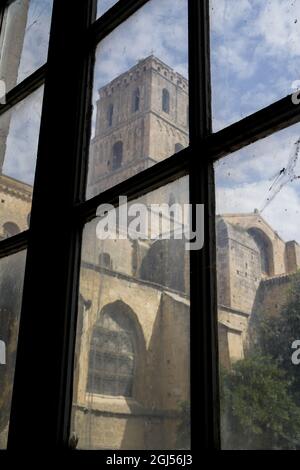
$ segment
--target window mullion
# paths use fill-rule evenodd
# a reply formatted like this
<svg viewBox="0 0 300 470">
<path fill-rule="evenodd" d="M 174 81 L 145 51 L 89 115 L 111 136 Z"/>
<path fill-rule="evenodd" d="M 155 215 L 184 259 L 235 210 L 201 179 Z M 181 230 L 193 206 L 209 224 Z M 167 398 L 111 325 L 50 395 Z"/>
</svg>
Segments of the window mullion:
<svg viewBox="0 0 300 470">
<path fill-rule="evenodd" d="M 0 259 L 15 253 L 21 250 L 26 249 L 28 241 L 28 235 L 29 231 L 27 230 L 18 234 L 0 241 Z"/>
<path fill-rule="evenodd" d="M 85 202 L 76 204 L 74 208 L 74 219 L 78 218 L 84 222 L 88 222 L 95 217 L 98 206 L 103 203 L 108 203 L 118 207 L 119 201 L 119 195 L 127 196 L 128 200 L 135 199 L 144 194 L 167 184 L 187 174 L 189 168 L 190 148 L 186 148 L 176 154 L 131 177 L 95 196 L 91 199 Z"/>
<path fill-rule="evenodd" d="M 72 364 L 70 353 L 75 335 L 76 280 L 79 268 L 80 236 L 79 228 L 73 224 L 72 211 L 78 196 L 78 182 L 81 178 L 81 154 L 78 150 L 81 144 L 79 119 L 88 86 L 86 70 L 87 64 L 84 48 L 84 38 L 95 7 L 94 0 L 70 1 L 54 0 L 53 14 L 49 48 L 36 175 L 33 198 L 23 299 L 8 446 L 12 449 L 30 448 L 51 449 L 67 445 L 68 425 L 66 418 L 68 407 L 67 398 L 70 394 L 70 379 Z"/>
<path fill-rule="evenodd" d="M 298 105 L 293 104 L 292 99 L 292 94 L 255 113 L 228 127 L 208 136 L 206 141 L 207 151 L 207 158 L 214 161 L 232 152 L 234 152 L 251 143 L 268 136 L 275 132 L 294 124 L 300 121 L 300 109 Z"/>
<path fill-rule="evenodd" d="M 111 32 L 111 31 L 128 18 L 136 11 L 146 3 L 150 0 L 119 0 L 116 4 L 105 13 L 101 17 L 95 21 L 90 29 L 89 34 L 89 46 L 91 47 L 95 46 Z"/>
<path fill-rule="evenodd" d="M 200 250 L 191 251 L 190 257 L 191 301 L 191 402 L 192 424 L 192 449 L 202 447 L 206 449 L 219 447 L 219 427 L 217 373 L 217 317 L 215 284 L 214 225 L 214 192 L 212 167 L 207 161 L 206 155 L 205 138 L 211 134 L 210 74 L 209 13 L 209 0 L 197 1 L 189 0 L 189 42 L 190 134 L 192 155 L 190 161 L 190 201 L 194 209 L 196 204 L 204 204 L 205 208 L 204 247 Z"/>
<path fill-rule="evenodd" d="M 18 103 L 24 99 L 40 87 L 44 83 L 46 71 L 46 64 L 45 64 L 19 84 L 15 86 L 12 90 L 8 92 L 5 98 L 5 103 L 0 105 L 0 116 L 11 108 Z"/>
</svg>

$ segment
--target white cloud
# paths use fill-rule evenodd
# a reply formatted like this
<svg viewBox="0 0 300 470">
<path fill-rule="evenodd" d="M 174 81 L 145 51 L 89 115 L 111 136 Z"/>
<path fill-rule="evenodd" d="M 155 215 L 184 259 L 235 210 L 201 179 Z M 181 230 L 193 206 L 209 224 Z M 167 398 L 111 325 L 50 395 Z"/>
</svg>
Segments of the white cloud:
<svg viewBox="0 0 300 470">
<path fill-rule="evenodd" d="M 249 182 L 262 180 L 266 180 L 270 181 L 270 185 L 276 174 L 284 167 L 286 167 L 289 160 L 295 150 L 295 142 L 300 138 L 300 123 L 274 134 L 251 145 L 245 147 L 239 151 L 232 154 L 220 160 L 216 164 L 216 170 L 219 184 L 234 184 L 240 182 Z M 300 175 L 300 164 L 299 160 L 295 171 Z"/>
<path fill-rule="evenodd" d="M 296 240 L 300 243 L 300 198 L 298 190 L 295 190 L 295 184 L 284 188 L 262 214 L 264 218 L 272 227 L 285 241 L 292 240 Z M 221 214 L 232 213 L 252 213 L 255 208 L 259 208 L 267 193 L 269 184 L 268 181 L 261 181 L 239 185 L 234 187 L 218 188 L 216 193 L 217 213 Z"/>
<path fill-rule="evenodd" d="M 210 14 L 212 27 L 214 32 L 218 34 L 224 34 L 225 26 L 229 30 L 236 27 L 238 23 L 244 20 L 251 11 L 252 6 L 251 4 L 251 0 L 228 1 L 229 0 L 211 0 L 211 10 Z"/>
<path fill-rule="evenodd" d="M 47 59 L 49 36 L 52 12 L 53 0 L 31 0 L 29 8 L 23 46 L 21 57 L 17 82 L 19 83 L 45 63 Z"/>
<path fill-rule="evenodd" d="M 254 70 L 249 67 L 249 62 L 246 56 L 244 58 L 244 44 L 242 40 L 235 42 L 235 46 L 229 48 L 225 43 L 219 46 L 214 53 L 213 57 L 217 57 L 219 67 L 226 67 L 230 68 L 230 72 L 235 74 L 237 78 L 247 78 L 254 73 Z"/>
<path fill-rule="evenodd" d="M 117 0 L 98 0 L 97 3 L 97 17 L 99 17 L 105 13 L 108 10 L 115 4 L 119 1 Z"/>
<path fill-rule="evenodd" d="M 122 24 L 112 33 L 99 44 L 96 55 L 96 60 L 95 85 L 99 87 L 107 83 L 137 63 L 137 61 L 153 54 L 174 68 L 181 67 L 187 77 L 187 64 L 188 60 L 187 45 L 188 38 L 187 23 L 187 0 L 161 0 L 158 2 L 151 0 L 146 5 L 139 10 L 128 20 Z"/>
<path fill-rule="evenodd" d="M 33 184 L 36 162 L 40 123 L 41 111 L 43 95 L 43 86 L 27 98 L 14 107 L 11 113 L 11 118 L 8 135 L 6 142 L 6 148 L 2 173 L 6 175 L 17 179 L 28 184 Z M 0 118 L 0 127 L 5 134 L 5 115 Z"/>
<path fill-rule="evenodd" d="M 262 215 L 279 234 L 286 240 L 295 239 L 300 242 L 300 180 L 297 179 L 290 183 L 286 178 L 285 184 L 279 192 L 274 191 L 280 170 L 287 167 L 288 162 L 295 154 L 296 147 L 295 143 L 300 137 L 300 124 L 297 124 L 246 147 L 220 160 L 215 165 L 217 213 L 234 213 L 253 212 L 255 208 L 262 210 L 270 196 L 274 196 L 263 211 Z M 295 174 L 300 177 L 300 163 L 298 160 L 295 169 Z"/>
<path fill-rule="evenodd" d="M 98 90 L 122 73 L 126 71 L 140 60 L 152 54 L 160 59 L 186 77 L 188 76 L 188 33 L 187 0 L 150 0 L 146 5 L 142 7 L 128 20 L 123 23 L 118 27 L 99 44 L 96 53 L 96 59 L 94 79 L 93 102 L 94 109 L 93 118 L 93 131 L 95 126 L 96 112 L 95 104 L 98 98 Z"/>
<path fill-rule="evenodd" d="M 300 0 L 250 0 L 239 2 L 232 0 L 212 0 L 211 16 L 212 34 L 212 68 L 214 129 L 217 130 L 260 109 L 290 93 L 292 82 L 300 78 Z M 227 96 L 225 103 L 222 97 L 222 93 Z"/>
<path fill-rule="evenodd" d="M 263 40 L 264 47 L 263 52 L 272 56 L 276 56 L 279 58 L 283 55 L 293 57 L 300 57 L 299 43 L 300 39 L 300 19 L 300 2 L 288 0 L 273 0 L 266 2 L 255 2 L 255 7 L 260 6 L 255 23 L 255 29 L 249 26 L 248 31 L 250 35 L 261 36 Z"/>
</svg>

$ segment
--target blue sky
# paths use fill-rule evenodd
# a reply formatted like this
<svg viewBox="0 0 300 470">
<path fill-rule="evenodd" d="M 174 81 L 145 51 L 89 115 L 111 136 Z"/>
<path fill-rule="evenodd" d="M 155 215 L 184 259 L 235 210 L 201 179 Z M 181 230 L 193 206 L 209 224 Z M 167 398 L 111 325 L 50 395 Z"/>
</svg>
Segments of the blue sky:
<svg viewBox="0 0 300 470">
<path fill-rule="evenodd" d="M 293 81 L 300 79 L 300 0 L 211 0 L 211 27 L 213 122 L 214 132 L 291 93 Z M 276 184 L 269 190 L 279 171 L 286 166 L 295 149 L 295 142 L 300 138 L 300 123 L 245 148 L 223 159 L 216 164 L 217 213 L 240 212 L 252 212 L 254 208 L 263 209 L 266 200 L 274 191 Z M 289 181 L 286 177 L 284 185 L 262 212 L 263 216 L 285 240 L 294 239 L 300 241 L 300 180 Z M 297 161 L 294 175 L 300 175 L 300 167 Z"/>
<path fill-rule="evenodd" d="M 98 97 L 98 89 L 135 64 L 141 59 L 153 53 L 187 77 L 187 0 L 151 0 L 148 4 L 141 8 L 137 13 L 101 42 L 97 50 L 94 87 L 94 106 Z M 14 109 L 7 144 L 6 154 L 3 172 L 32 185 L 34 176 L 41 103 L 41 94 L 34 96 Z M 43 64 L 47 59 L 48 42 L 52 5 L 52 0 L 31 0 L 18 78 L 18 83 Z M 98 5 L 98 17 L 117 2 L 112 0 L 99 0 Z"/>
<path fill-rule="evenodd" d="M 6 150 L 3 168 L 3 173 L 29 184 L 33 184 L 37 151 L 43 91 L 43 86 L 26 99 L 13 108 L 11 115 L 11 119 L 9 132 L 6 143 Z M 28 15 L 17 81 L 19 83 L 45 63 L 47 56 L 52 7 L 53 0 L 31 0 Z M 5 118 L 0 118 L 0 129 L 5 126 Z M 24 0 L 17 0 L 21 2 Z"/>
<path fill-rule="evenodd" d="M 97 3 L 97 17 L 99 17 L 115 4 L 116 4 L 118 0 L 98 0 Z"/>
<path fill-rule="evenodd" d="M 295 153 L 296 143 L 300 136 L 300 123 L 274 134 L 222 159 L 215 164 L 217 213 L 247 213 L 252 212 L 256 209 L 260 210 L 263 216 L 285 241 L 296 240 L 300 243 L 300 179 L 294 179 L 282 176 L 278 177 L 281 170 L 286 167 L 289 160 Z M 297 159 L 293 174 L 300 177 L 300 163 Z"/>
<path fill-rule="evenodd" d="M 152 54 L 156 56 L 179 72 L 188 78 L 188 55 L 187 0 L 150 0 L 147 4 L 137 11 L 131 18 L 121 25 L 99 44 L 96 53 L 96 61 L 94 79 L 94 91 L 93 100 L 94 110 L 93 123 L 95 123 L 96 102 L 99 97 L 98 90 L 122 73 L 126 71 L 133 66 L 140 60 Z M 108 3 L 117 3 L 111 1 Z"/>
<path fill-rule="evenodd" d="M 3 168 L 3 174 L 20 180 L 28 184 L 33 184 L 36 162 L 40 122 L 43 94 L 43 87 L 41 87 L 13 108 L 11 115 L 10 127 L 8 137 L 6 143 L 6 150 Z M 6 114 L 0 117 L 0 127 L 5 126 Z"/>
<path fill-rule="evenodd" d="M 21 59 L 18 77 L 18 83 L 35 71 L 46 62 L 48 50 L 48 41 L 50 29 L 53 0 L 30 0 L 27 22 Z"/>
<path fill-rule="evenodd" d="M 94 87 L 96 91 L 120 74 L 124 72 L 134 65 L 141 59 L 153 54 L 187 77 L 188 56 L 187 7 L 187 0 L 151 0 L 140 9 L 128 20 L 120 26 L 99 44 L 96 54 L 95 82 Z"/>
<path fill-rule="evenodd" d="M 213 111 L 214 130 L 218 130 L 291 93 L 292 81 L 300 79 L 300 0 L 211 0 L 211 36 Z"/>
<path fill-rule="evenodd" d="M 211 0 L 211 47 L 212 71 L 213 126 L 216 131 L 290 93 L 293 81 L 300 80 L 300 0 Z M 151 0 L 128 20 L 101 42 L 97 48 L 93 100 L 95 106 L 99 88 L 152 53 L 187 77 L 188 54 L 187 49 L 187 0 Z M 217 212 L 251 212 L 256 208 L 261 209 L 268 196 L 273 177 L 287 164 L 295 143 L 300 135 L 300 124 L 278 133 L 224 159 L 216 165 L 217 197 Z M 29 183 L 33 181 L 42 95 L 41 91 L 14 110 L 8 141 L 4 169 L 9 175 Z M 46 61 L 52 0 L 31 0 L 18 81 L 23 79 Z M 300 180 L 286 183 L 263 212 L 263 216 L 270 222 L 283 238 L 300 240 L 300 225 L 298 221 L 300 202 Z M 115 0 L 98 0 L 98 16 L 115 4 Z"/>
</svg>

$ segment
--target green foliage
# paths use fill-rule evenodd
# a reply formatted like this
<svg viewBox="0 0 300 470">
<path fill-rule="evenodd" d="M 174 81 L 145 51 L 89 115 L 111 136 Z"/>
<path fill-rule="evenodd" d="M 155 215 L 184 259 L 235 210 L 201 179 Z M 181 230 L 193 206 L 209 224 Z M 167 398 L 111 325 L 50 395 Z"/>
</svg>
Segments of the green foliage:
<svg viewBox="0 0 300 470">
<path fill-rule="evenodd" d="M 268 316 L 260 315 L 252 329 L 253 334 L 247 357 L 243 360 L 236 362 L 230 371 L 221 370 L 221 402 L 223 447 L 238 449 L 300 449 L 300 366 L 293 365 L 291 358 L 293 351 L 291 347 L 293 341 L 300 338 L 300 272 L 294 276 L 286 298 L 286 302 L 280 313 Z"/>
<path fill-rule="evenodd" d="M 300 442 L 300 410 L 294 402 L 290 392 L 290 384 L 286 378 L 285 374 L 269 356 L 253 355 L 234 364 L 231 371 L 221 371 L 221 394 L 222 428 L 223 448 L 240 449 L 296 449 Z"/>
<path fill-rule="evenodd" d="M 292 391 L 294 399 L 300 407 L 300 368 L 294 365 L 291 360 L 292 351 L 291 346 L 295 339 L 300 339 L 300 274 L 296 273 L 287 296 L 287 301 L 279 316 L 273 316 L 261 319 L 257 326 L 257 344 L 262 354 L 266 354 L 271 356 L 275 360 L 279 367 L 285 371 L 291 382 L 292 386 Z"/>
</svg>

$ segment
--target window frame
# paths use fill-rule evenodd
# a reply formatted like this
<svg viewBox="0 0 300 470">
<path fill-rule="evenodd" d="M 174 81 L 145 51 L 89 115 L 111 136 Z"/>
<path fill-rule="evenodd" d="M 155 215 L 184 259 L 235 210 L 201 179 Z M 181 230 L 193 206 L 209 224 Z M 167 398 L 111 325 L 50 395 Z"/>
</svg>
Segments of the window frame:
<svg viewBox="0 0 300 470">
<path fill-rule="evenodd" d="M 54 0 L 47 64 L 25 80 L 8 94 L 8 104 L 0 109 L 0 113 L 45 82 L 45 86 L 35 183 L 33 193 L 30 230 L 0 243 L 0 257 L 27 246 L 27 258 L 8 443 L 8 449 L 28 449 L 33 445 L 38 448 L 68 448 L 72 401 L 72 383 L 76 334 L 81 239 L 82 227 L 95 216 L 98 205 L 105 202 L 117 205 L 119 194 L 126 195 L 130 200 L 160 187 L 190 173 L 190 203 L 203 202 L 210 212 L 212 206 L 206 204 L 209 188 L 206 176 L 207 162 L 192 157 L 203 149 L 204 138 L 210 134 L 210 94 L 208 1 L 188 1 L 190 100 L 190 146 L 169 158 L 88 200 L 84 201 L 90 124 L 91 85 L 93 74 L 94 52 L 98 43 L 149 0 L 121 0 L 95 22 L 96 0 L 82 0 L 77 2 Z M 192 449 L 199 446 L 199 436 L 204 448 L 219 448 L 219 433 L 217 404 L 217 342 L 215 324 L 216 317 L 208 301 L 213 299 L 213 282 L 208 282 L 207 276 L 214 278 L 214 271 L 207 266 L 213 266 L 210 256 L 214 256 L 214 250 L 205 248 L 198 252 L 191 251 L 191 349 Z M 40 307 L 43 303 L 43 314 L 52 319 L 47 324 L 47 335 L 40 335 Z M 55 221 L 53 226 L 60 227 L 59 235 L 44 230 L 47 219 Z M 55 149 L 59 156 L 59 173 L 54 171 L 53 158 Z M 63 103 L 69 114 L 57 113 L 57 103 Z M 206 232 L 213 233 L 214 224 L 206 225 Z M 38 364 L 37 349 L 42 360 L 43 368 Z M 34 395 L 34 407 L 26 406 Z M 53 134 L 61 144 L 57 150 Z M 43 392 L 42 397 L 35 392 L 42 386 Z M 54 282 L 52 275 L 60 267 Z M 204 294 L 199 297 L 199 283 Z M 51 190 L 55 176 L 55 193 Z M 200 317 L 198 311 L 208 312 Z M 69 16 L 71 6 L 73 15 Z"/>
<path fill-rule="evenodd" d="M 83 226 L 95 216 L 97 207 L 103 202 L 118 205 L 118 195 L 125 195 L 131 200 L 160 187 L 185 175 L 189 175 L 190 204 L 201 203 L 205 205 L 205 242 L 203 250 L 190 252 L 191 312 L 191 413 L 192 449 L 220 449 L 216 281 L 214 165 L 215 161 L 253 142 L 300 121 L 300 108 L 294 105 L 288 96 L 216 133 L 212 133 L 211 108 L 209 0 L 188 0 L 189 54 L 189 122 L 190 146 L 85 202 L 85 190 L 90 130 L 90 109 L 95 49 L 98 43 L 149 0 L 120 0 L 96 21 L 96 0 L 54 0 L 48 58 L 48 62 L 8 93 L 5 105 L 0 105 L 0 115 L 44 84 L 44 96 L 30 227 L 27 231 L 0 241 L 0 258 L 27 249 L 27 257 L 8 442 L 8 450 L 42 449 L 50 453 L 55 449 L 68 449 L 72 402 L 72 383 L 76 337 L 81 243 Z M 46 318 L 47 334 L 44 329 L 45 320 L 41 321 L 41 314 Z M 0 7 L 7 3 L 1 0 Z"/>
</svg>

